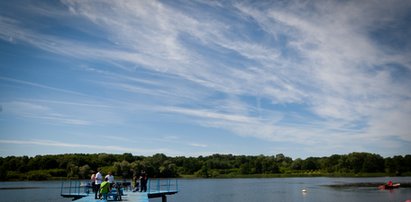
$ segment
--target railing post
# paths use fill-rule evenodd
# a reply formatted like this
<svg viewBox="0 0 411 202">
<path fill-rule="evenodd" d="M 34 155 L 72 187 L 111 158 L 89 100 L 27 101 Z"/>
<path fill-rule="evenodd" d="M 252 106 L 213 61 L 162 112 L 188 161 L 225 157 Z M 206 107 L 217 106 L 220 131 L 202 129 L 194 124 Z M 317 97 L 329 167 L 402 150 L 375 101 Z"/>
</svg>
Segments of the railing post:
<svg viewBox="0 0 411 202">
<path fill-rule="evenodd" d="M 148 179 L 148 185 L 149 183 L 148 189 L 148 193 L 152 192 L 151 191 L 151 179 Z"/>
<path fill-rule="evenodd" d="M 170 179 L 168 179 L 167 184 L 168 182 L 167 188 L 168 193 L 170 190 Z"/>
<path fill-rule="evenodd" d="M 62 196 L 64 184 L 64 180 L 62 178 L 61 183 L 61 193 L 60 193 Z"/>
<path fill-rule="evenodd" d="M 178 191 L 178 181 L 176 177 L 176 191 Z"/>
<path fill-rule="evenodd" d="M 71 194 L 72 181 L 70 180 L 69 193 Z"/>
<path fill-rule="evenodd" d="M 157 192 L 160 192 L 160 181 L 161 180 L 157 179 Z"/>
</svg>

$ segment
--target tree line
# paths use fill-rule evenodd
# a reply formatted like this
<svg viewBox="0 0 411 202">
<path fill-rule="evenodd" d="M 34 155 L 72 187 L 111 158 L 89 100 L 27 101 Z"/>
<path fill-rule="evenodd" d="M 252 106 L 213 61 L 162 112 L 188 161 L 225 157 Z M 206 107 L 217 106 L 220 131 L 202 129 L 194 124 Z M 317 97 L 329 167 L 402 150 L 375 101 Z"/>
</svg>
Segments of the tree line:
<svg viewBox="0 0 411 202">
<path fill-rule="evenodd" d="M 216 154 L 208 156 L 190 157 L 170 157 L 163 154 L 156 154 L 152 156 L 135 156 L 130 153 L 118 154 L 72 154 L 50 155 L 38 155 L 34 157 L 22 156 L 16 156 L 0 157 L 0 180 L 43 180 L 67 178 L 76 179 L 88 179 L 92 171 L 96 171 L 99 167 L 103 173 L 113 172 L 117 179 L 128 179 L 144 170 L 148 173 L 149 177 L 158 178 L 181 177 L 200 177 L 204 178 L 215 177 L 248 177 L 305 176 L 360 176 L 364 174 L 368 176 L 375 176 L 392 175 L 398 176 L 411 175 L 411 155 L 389 157 L 385 158 L 377 154 L 361 152 L 355 152 L 348 154 L 340 155 L 336 154 L 328 157 L 311 157 L 304 159 L 299 158 L 293 159 L 282 154 L 267 156 L 263 155 L 253 156 L 224 154 Z"/>
</svg>

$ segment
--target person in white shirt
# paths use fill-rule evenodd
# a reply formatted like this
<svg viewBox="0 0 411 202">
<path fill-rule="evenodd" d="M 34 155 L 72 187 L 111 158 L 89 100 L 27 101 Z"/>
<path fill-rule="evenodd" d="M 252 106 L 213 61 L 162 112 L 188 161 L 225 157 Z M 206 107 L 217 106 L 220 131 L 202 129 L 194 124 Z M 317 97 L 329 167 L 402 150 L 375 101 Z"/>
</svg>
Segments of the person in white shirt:
<svg viewBox="0 0 411 202">
<path fill-rule="evenodd" d="M 113 187 L 114 185 L 114 175 L 113 177 L 112 172 L 109 172 L 108 175 L 105 176 L 105 179 L 108 179 L 109 184 L 110 182 L 110 187 Z"/>
<path fill-rule="evenodd" d="M 102 183 L 103 179 L 102 174 L 100 172 L 100 168 L 95 176 L 95 183 L 96 189 L 97 191 L 95 193 L 95 199 L 99 199 L 96 197 L 100 194 L 98 192 L 100 192 L 100 184 Z"/>
</svg>

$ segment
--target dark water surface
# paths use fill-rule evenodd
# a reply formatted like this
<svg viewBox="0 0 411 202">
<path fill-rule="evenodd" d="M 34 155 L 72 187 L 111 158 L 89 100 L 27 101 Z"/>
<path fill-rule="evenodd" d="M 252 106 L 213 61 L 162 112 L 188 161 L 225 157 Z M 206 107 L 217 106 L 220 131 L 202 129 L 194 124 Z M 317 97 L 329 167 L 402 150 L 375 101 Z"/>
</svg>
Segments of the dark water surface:
<svg viewBox="0 0 411 202">
<path fill-rule="evenodd" d="M 404 202 L 408 199 L 411 199 L 411 188 L 402 188 L 391 190 L 378 190 L 377 187 L 351 186 L 328 186 L 331 185 L 338 185 L 362 183 L 378 184 L 391 180 L 397 183 L 411 183 L 411 177 L 381 178 L 328 178 L 318 177 L 316 178 L 280 178 L 258 179 L 181 179 L 178 181 L 179 187 L 179 193 L 172 196 L 168 196 L 168 202 L 254 202 L 274 201 L 279 202 L 291 202 L 295 201 L 302 202 L 363 202 L 367 201 L 380 202 Z M 71 200 L 60 197 L 60 189 L 61 183 L 57 181 L 49 181 L 45 182 L 0 182 L 0 192 L 1 196 L 0 201 L 9 202 L 19 201 L 26 202 L 40 202 L 47 201 L 66 202 Z M 162 199 L 150 199 L 150 202 L 160 202 Z M 301 192 L 304 188 L 307 192 Z"/>
</svg>

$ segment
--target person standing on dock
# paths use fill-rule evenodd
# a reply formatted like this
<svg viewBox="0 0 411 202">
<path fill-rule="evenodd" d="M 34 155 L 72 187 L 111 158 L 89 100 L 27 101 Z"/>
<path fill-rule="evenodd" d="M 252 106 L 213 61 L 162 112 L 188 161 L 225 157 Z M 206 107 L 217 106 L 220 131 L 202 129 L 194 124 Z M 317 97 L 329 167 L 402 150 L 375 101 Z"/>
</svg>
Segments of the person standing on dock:
<svg viewBox="0 0 411 202">
<path fill-rule="evenodd" d="M 146 192 L 147 190 L 147 183 L 148 179 L 147 175 L 145 171 L 142 171 L 141 174 L 140 178 L 141 188 L 140 192 Z"/>
<path fill-rule="evenodd" d="M 103 179 L 101 172 L 100 174 L 100 169 L 98 169 L 98 171 L 95 177 L 95 184 L 96 190 L 95 195 L 95 199 L 99 199 L 96 197 L 99 195 L 100 189 L 100 184 L 102 183 Z"/>
<path fill-rule="evenodd" d="M 136 174 L 134 174 L 132 184 L 133 188 L 133 192 L 139 191 L 140 180 Z"/>
<path fill-rule="evenodd" d="M 93 192 L 94 192 L 98 191 L 96 189 L 95 183 L 96 175 L 94 171 L 92 171 L 92 174 L 90 178 L 91 187 Z"/>
<path fill-rule="evenodd" d="M 110 173 L 109 171 L 108 175 L 105 176 L 105 179 L 108 179 L 108 182 L 110 183 L 110 187 L 111 189 L 114 185 L 114 177 L 111 171 Z"/>
</svg>

